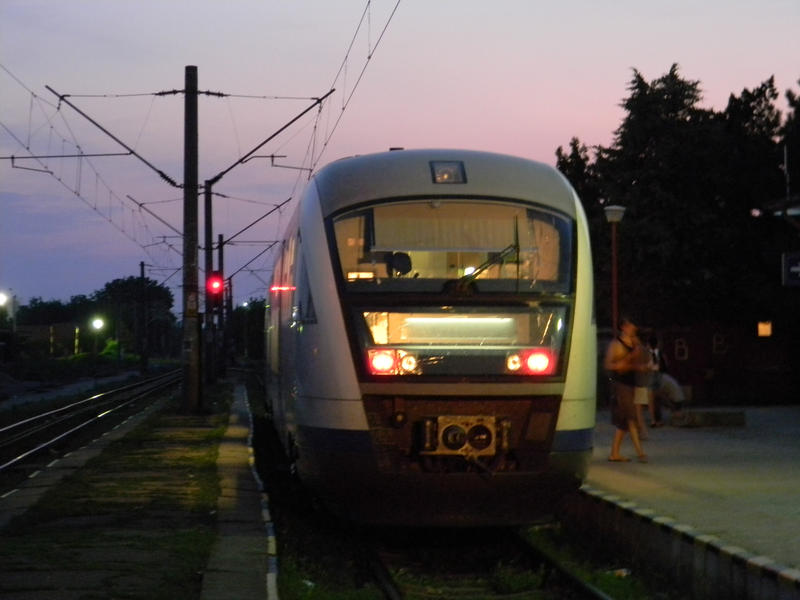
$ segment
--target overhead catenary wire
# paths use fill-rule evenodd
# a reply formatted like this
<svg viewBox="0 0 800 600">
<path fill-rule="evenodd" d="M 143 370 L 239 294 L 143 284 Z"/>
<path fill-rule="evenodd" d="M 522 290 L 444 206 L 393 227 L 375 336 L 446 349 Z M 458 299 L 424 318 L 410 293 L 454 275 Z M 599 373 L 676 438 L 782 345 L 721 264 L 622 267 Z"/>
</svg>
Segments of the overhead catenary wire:
<svg viewBox="0 0 800 600">
<path fill-rule="evenodd" d="M 302 175 L 306 173 L 306 180 L 310 179 L 313 172 L 321 160 L 347 108 L 363 78 L 369 64 L 383 38 L 399 7 L 401 0 L 397 0 L 388 17 L 373 47 L 370 33 L 368 30 L 368 51 L 366 59 L 350 92 L 345 96 L 346 86 L 342 86 L 343 99 L 342 107 L 332 128 L 328 128 L 321 144 L 318 143 L 319 125 L 322 114 L 322 106 L 320 104 L 302 163 L 310 165 L 308 169 L 299 170 L 292 192 L 292 197 L 296 196 L 302 180 Z M 362 27 L 366 20 L 368 29 L 371 29 L 371 0 L 367 0 L 363 11 L 343 58 L 330 86 L 332 89 L 336 87 L 336 83 L 342 76 L 346 76 L 347 66 Z M 321 146 L 319 154 L 316 154 L 317 145 Z"/>
<path fill-rule="evenodd" d="M 25 149 L 27 156 L 14 155 L 11 166 L 15 168 L 46 173 L 131 241 L 140 247 L 150 260 L 157 262 L 149 247 L 153 245 L 141 240 L 142 232 L 150 239 L 154 238 L 145 221 L 136 221 L 131 210 L 131 225 L 133 229 L 129 232 L 125 222 L 126 208 L 121 198 L 109 186 L 89 160 L 92 156 L 127 156 L 129 153 L 104 153 L 88 154 L 83 152 L 77 142 L 69 142 L 62 136 L 62 151 L 59 155 L 48 153 L 38 155 L 33 153 L 31 149 L 33 134 L 33 109 L 41 104 L 57 110 L 57 106 L 40 97 L 4 65 L 0 64 L 0 70 L 4 71 L 15 83 L 25 90 L 29 97 L 27 138 L 23 141 L 6 123 L 0 121 L 0 127 L 21 147 Z M 63 159 L 67 157 L 78 158 L 75 174 L 75 185 L 71 187 L 69 183 L 44 161 L 51 158 Z M 95 175 L 95 199 L 93 203 L 83 192 L 81 181 L 84 161 L 91 167 Z M 46 111 L 42 110 L 42 114 L 49 125 L 47 146 L 50 151 L 56 129 Z M 108 208 L 105 212 L 97 201 L 100 184 L 108 191 Z M 121 217 L 121 224 L 116 223 L 110 204 L 113 198 L 119 205 L 118 213 Z M 41 168 L 24 167 L 17 165 L 16 160 L 35 160 Z M 64 151 L 63 146 L 68 143 L 78 150 L 74 155 Z M 174 247 L 166 244 L 168 250 L 175 251 Z M 74 140 L 74 134 L 65 122 Z"/>
<path fill-rule="evenodd" d="M 319 154 L 315 159 L 312 155 L 312 162 L 311 169 L 315 169 L 326 149 L 334 133 L 337 129 L 346 109 L 347 108 L 362 80 L 369 64 L 384 36 L 399 7 L 401 0 L 397 0 L 381 32 L 376 41 L 374 46 L 368 45 L 369 50 L 365 61 L 353 87 L 348 95 L 343 101 L 342 108 L 332 127 L 326 136 Z M 359 31 L 365 17 L 369 11 L 371 0 L 368 0 L 364 12 L 342 63 L 334 79 L 334 83 L 345 70 L 347 65 L 350 53 L 353 47 Z"/>
<path fill-rule="evenodd" d="M 48 85 L 45 85 L 46 89 L 55 95 L 59 98 L 59 102 L 63 102 L 69 106 L 94 125 L 116 142 L 127 150 L 134 156 L 155 172 L 165 181 L 174 187 L 182 187 L 164 172 L 156 167 L 142 156 L 109 131 L 72 103 L 66 99 L 65 95 L 60 94 Z"/>
<path fill-rule="evenodd" d="M 280 128 L 239 159 L 230 166 L 222 171 L 212 178 L 208 180 L 212 184 L 217 182 L 225 175 L 237 166 L 246 162 L 260 149 L 284 131 L 311 110 L 322 103 L 328 97 L 335 92 L 335 89 L 331 89 L 326 94 L 316 99 L 314 103 L 308 107 Z"/>
<path fill-rule="evenodd" d="M 312 120 L 313 128 L 302 164 L 311 166 L 300 172 L 295 180 L 292 193 L 289 198 L 267 214 L 272 214 L 284 206 L 294 197 L 303 179 L 311 176 L 311 172 L 321 159 L 342 118 L 342 113 L 346 110 L 355 94 L 370 61 L 384 36 L 400 4 L 400 0 L 396 2 L 378 37 L 373 44 L 372 31 L 373 21 L 371 11 L 372 1 L 367 0 L 358 25 L 334 80 L 337 81 L 352 62 L 352 54 L 357 42 L 365 27 L 369 29 L 368 51 L 366 59 L 352 87 L 343 89 L 341 111 L 332 127 L 323 132 L 319 126 L 323 111 L 322 101 L 330 96 L 335 90 L 332 85 L 330 91 L 322 98 L 304 96 L 236 94 L 213 91 L 198 91 L 198 94 L 216 97 L 261 100 L 314 100 L 309 107 L 284 128 L 278 131 L 229 167 L 223 174 L 237 165 L 247 161 L 249 157 L 316 106 L 318 114 Z M 80 162 L 75 165 L 74 176 L 78 184 L 72 188 L 40 160 L 38 164 L 65 187 L 132 241 L 138 245 L 154 260 L 148 251 L 157 236 L 153 235 L 144 243 L 139 236 L 150 231 L 146 221 L 152 218 L 176 233 L 175 229 L 145 206 L 154 202 L 140 202 L 127 195 L 125 199 L 110 188 L 89 159 L 100 154 L 84 153 L 76 142 L 78 152 L 64 153 L 57 157 L 65 159 L 76 159 Z M 1 63 L 0 68 L 7 73 L 13 80 L 30 94 L 30 104 L 27 143 L 14 136 L 18 143 L 27 150 L 31 145 L 34 124 L 32 120 L 34 108 L 51 107 L 69 129 L 61 107 L 63 102 L 87 119 L 89 117 L 69 99 L 86 98 L 133 98 L 149 96 L 153 98 L 148 111 L 148 118 L 153 109 L 155 98 L 185 93 L 179 89 L 127 94 L 60 94 L 47 85 L 47 90 L 58 98 L 58 104 L 51 103 L 37 95 Z M 145 132 L 145 125 L 139 130 L 134 144 L 130 146 L 89 118 L 91 122 L 124 148 L 128 152 L 117 154 L 121 156 L 132 155 L 155 172 L 160 178 L 175 187 L 182 187 L 175 180 L 142 156 L 137 149 Z M 85 178 L 84 161 L 95 171 L 95 188 L 103 186 L 108 192 L 99 203 L 100 190 L 96 189 L 95 195 L 99 197 L 93 202 L 81 192 L 81 180 Z M 236 237 L 265 219 L 266 215 L 261 217 L 229 238 L 231 244 Z M 156 244 L 183 255 L 173 247 L 163 240 Z M 214 192 L 217 196 L 245 201 L 249 200 Z M 59 135 L 51 121 L 49 135 Z M 49 109 L 43 111 L 46 119 L 50 120 Z M 52 152 L 41 155 L 46 157 L 57 156 Z M 126 202 L 132 202 L 136 209 L 126 206 Z M 131 222 L 132 232 L 128 232 L 128 222 Z M 32 156 L 24 156 L 25 160 L 33 160 Z M 115 223 L 118 214 L 121 225 Z M 290 159 L 291 164 L 298 162 Z M 138 210 L 138 216 L 133 210 Z M 141 220 L 146 215 L 147 220 Z M 135 220 L 130 221 L 129 216 Z"/>
</svg>

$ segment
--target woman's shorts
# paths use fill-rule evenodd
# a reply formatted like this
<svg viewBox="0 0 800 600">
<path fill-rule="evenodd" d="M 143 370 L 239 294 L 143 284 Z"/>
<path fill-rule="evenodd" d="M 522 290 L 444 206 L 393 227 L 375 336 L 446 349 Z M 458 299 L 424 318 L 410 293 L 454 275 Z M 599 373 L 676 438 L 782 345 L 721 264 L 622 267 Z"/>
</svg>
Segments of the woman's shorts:
<svg viewBox="0 0 800 600">
<path fill-rule="evenodd" d="M 633 397 L 634 387 L 617 382 L 613 382 L 614 396 L 614 401 L 611 413 L 612 421 L 616 428 L 627 431 L 629 422 L 636 420 L 636 413 L 633 401 Z"/>
</svg>

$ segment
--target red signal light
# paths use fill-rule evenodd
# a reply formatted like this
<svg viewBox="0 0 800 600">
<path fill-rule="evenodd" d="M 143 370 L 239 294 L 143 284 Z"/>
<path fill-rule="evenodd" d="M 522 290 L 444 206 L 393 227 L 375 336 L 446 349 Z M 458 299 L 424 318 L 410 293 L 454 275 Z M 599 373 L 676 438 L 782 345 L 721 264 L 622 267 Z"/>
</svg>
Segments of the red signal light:
<svg viewBox="0 0 800 600">
<path fill-rule="evenodd" d="M 217 273 L 213 273 L 207 277 L 206 284 L 206 289 L 208 293 L 214 296 L 220 296 L 224 290 L 224 281 L 221 275 Z"/>
</svg>

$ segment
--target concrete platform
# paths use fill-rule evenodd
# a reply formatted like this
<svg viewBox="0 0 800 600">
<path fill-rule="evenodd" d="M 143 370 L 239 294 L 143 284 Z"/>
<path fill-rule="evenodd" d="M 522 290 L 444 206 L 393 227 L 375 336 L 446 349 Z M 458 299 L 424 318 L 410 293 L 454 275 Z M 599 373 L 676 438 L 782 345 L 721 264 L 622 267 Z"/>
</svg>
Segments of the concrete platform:
<svg viewBox="0 0 800 600">
<path fill-rule="evenodd" d="M 262 491 L 262 484 L 253 467 L 250 415 L 244 385 L 237 385 L 224 440 L 220 443 L 217 466 L 220 477 L 221 493 L 218 500 L 218 539 L 214 546 L 203 578 L 201 600 L 260 600 L 277 597 L 275 544 L 268 507 L 268 497 Z"/>
<path fill-rule="evenodd" d="M 648 544 L 663 530 L 667 550 L 662 559 L 665 572 L 671 571 L 684 545 L 692 568 L 699 566 L 700 582 L 724 571 L 726 585 L 735 585 L 734 578 L 744 573 L 759 571 L 758 589 L 742 598 L 800 598 L 800 406 L 780 407 L 719 410 L 719 414 L 742 412 L 744 418 L 721 422 L 712 417 L 695 419 L 689 427 L 667 427 L 649 430 L 649 439 L 643 443 L 650 462 L 611 463 L 607 461 L 613 430 L 608 413 L 601 411 L 598 415 L 594 453 L 586 488 L 598 505 L 608 504 L 616 524 L 612 526 L 636 539 L 636 529 L 646 523 L 648 532 L 635 543 Z M 636 458 L 627 436 L 622 449 L 622 454 Z M 651 548 L 650 552 L 659 557 L 663 549 Z M 645 552 L 646 547 L 634 547 L 634 551 Z"/>
</svg>

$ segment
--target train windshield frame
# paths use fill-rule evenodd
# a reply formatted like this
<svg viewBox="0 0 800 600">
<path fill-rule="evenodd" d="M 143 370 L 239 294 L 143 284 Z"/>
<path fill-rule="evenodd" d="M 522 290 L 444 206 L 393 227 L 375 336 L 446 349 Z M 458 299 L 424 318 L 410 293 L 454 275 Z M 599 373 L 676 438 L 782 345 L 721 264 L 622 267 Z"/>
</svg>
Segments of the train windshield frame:
<svg viewBox="0 0 800 600">
<path fill-rule="evenodd" d="M 365 204 L 333 214 L 328 221 L 329 241 L 353 349 L 361 375 L 369 380 L 436 380 L 467 377 L 473 380 L 523 379 L 542 381 L 562 381 L 565 374 L 574 295 L 576 221 L 564 213 L 538 204 L 506 199 L 464 196 L 441 198 L 418 197 L 393 199 Z"/>
<path fill-rule="evenodd" d="M 453 289 L 466 290 L 472 293 L 532 293 L 571 294 L 574 286 L 574 220 L 561 212 L 533 203 L 505 199 L 458 197 L 401 199 L 382 201 L 338 213 L 331 218 L 332 248 L 338 260 L 338 276 L 346 293 L 436 293 Z"/>
</svg>

